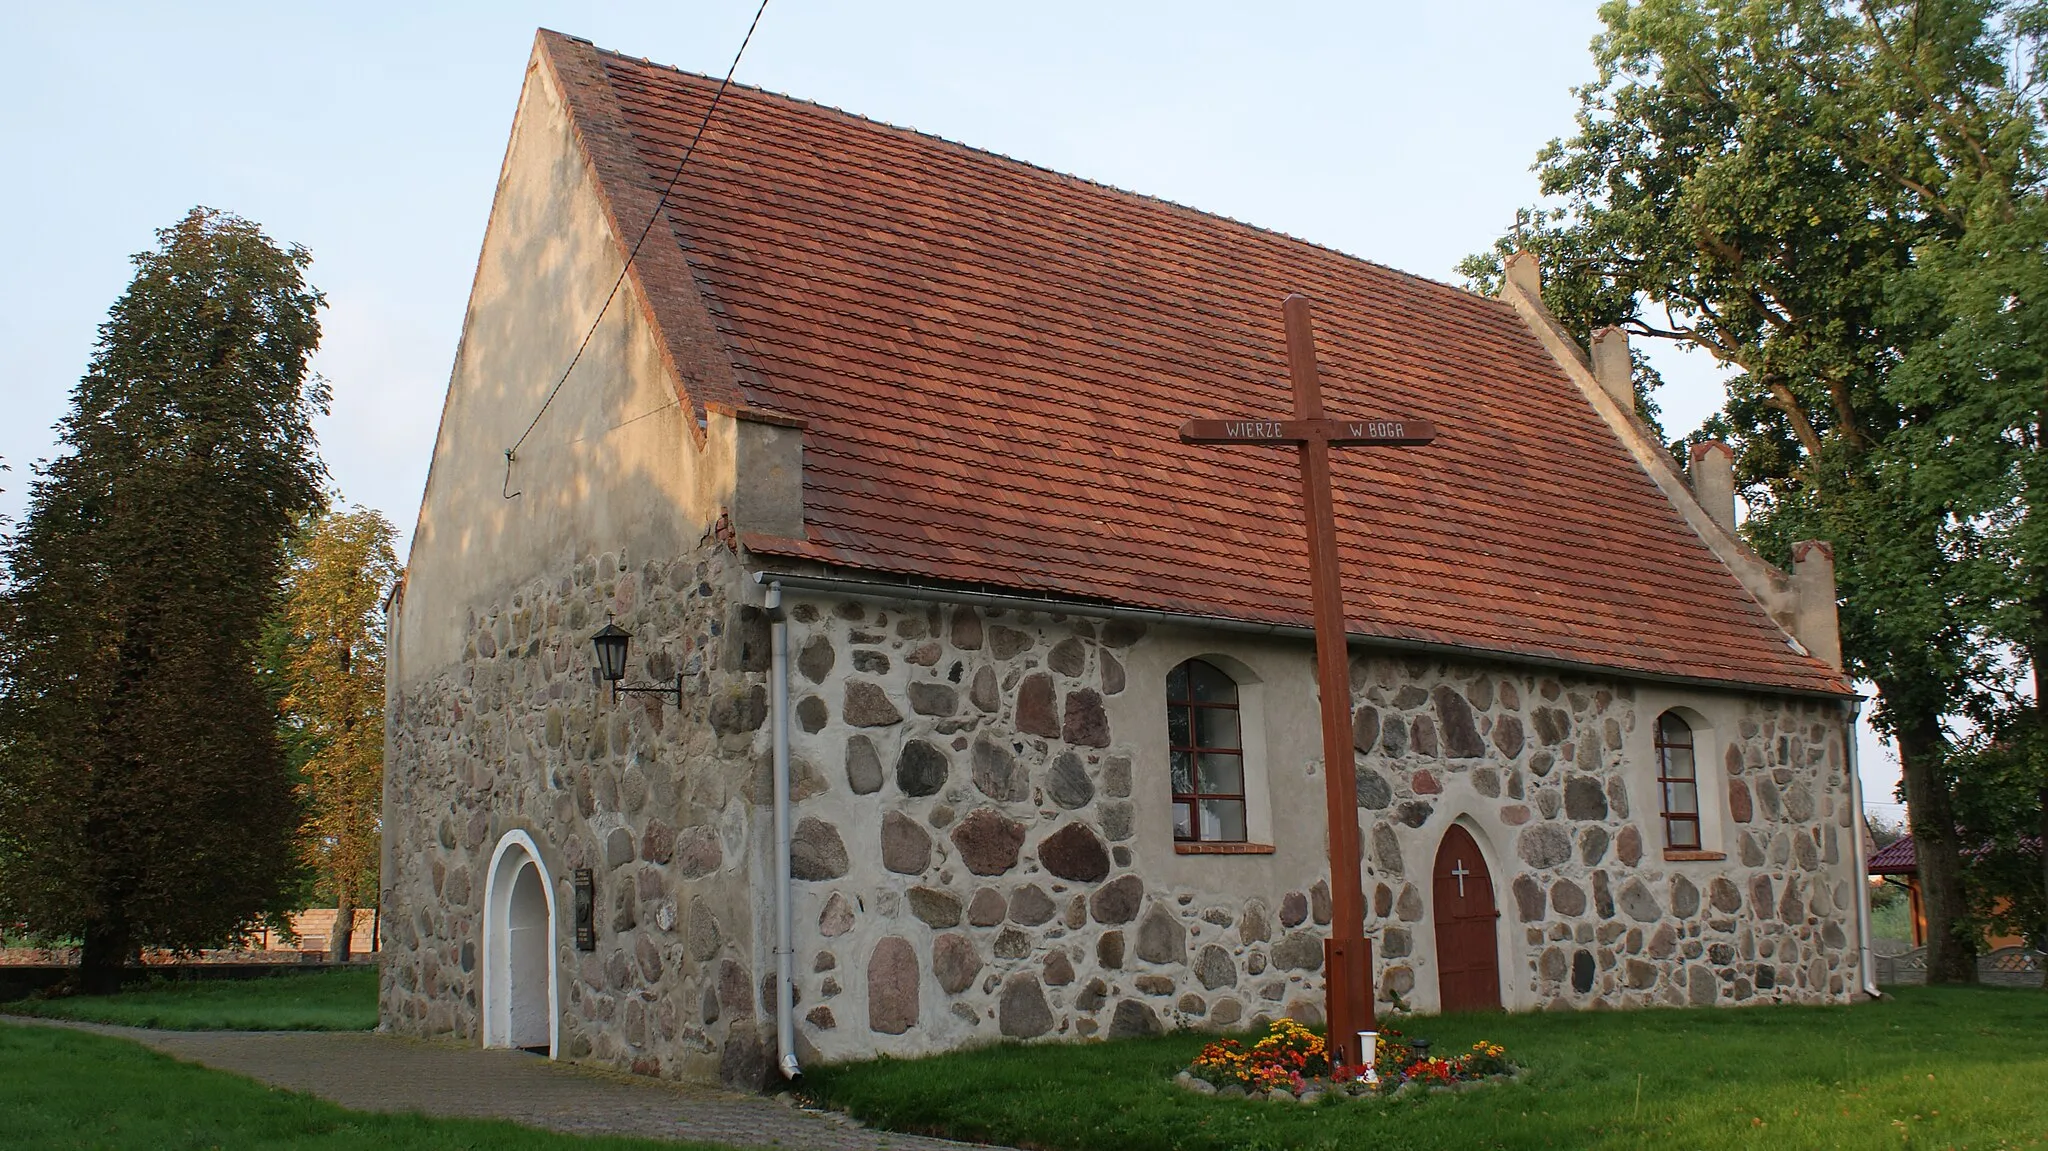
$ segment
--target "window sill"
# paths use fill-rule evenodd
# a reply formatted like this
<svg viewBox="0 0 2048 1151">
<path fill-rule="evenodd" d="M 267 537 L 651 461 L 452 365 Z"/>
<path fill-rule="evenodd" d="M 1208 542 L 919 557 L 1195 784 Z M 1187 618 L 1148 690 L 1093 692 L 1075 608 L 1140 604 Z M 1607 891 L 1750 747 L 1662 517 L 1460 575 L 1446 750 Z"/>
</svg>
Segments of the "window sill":
<svg viewBox="0 0 2048 1151">
<path fill-rule="evenodd" d="M 1663 853 L 1664 860 L 1669 862 L 1688 861 L 1724 861 L 1728 856 L 1723 852 L 1700 850 L 1666 849 Z"/>
<path fill-rule="evenodd" d="M 1273 855 L 1276 849 L 1272 845 L 1226 842 L 1175 842 L 1175 854 L 1184 855 Z"/>
</svg>

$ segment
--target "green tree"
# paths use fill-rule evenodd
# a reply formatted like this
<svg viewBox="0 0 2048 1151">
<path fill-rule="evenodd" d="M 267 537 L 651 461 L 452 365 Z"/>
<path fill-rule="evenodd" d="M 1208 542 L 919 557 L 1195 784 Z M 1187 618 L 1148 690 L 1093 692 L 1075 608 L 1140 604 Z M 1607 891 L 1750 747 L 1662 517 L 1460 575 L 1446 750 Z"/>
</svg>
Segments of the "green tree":
<svg viewBox="0 0 2048 1151">
<path fill-rule="evenodd" d="M 2048 939 L 2048 890 L 2042 883 L 2039 811 L 2039 768 L 2031 759 L 2037 745 L 2033 737 L 2034 710 L 2031 704 L 2008 711 L 2001 726 L 1958 754 L 1957 819 L 1970 850 L 1965 859 L 1975 914 L 1997 933 L 2026 935 L 2038 950 Z"/>
<path fill-rule="evenodd" d="M 2018 66 L 2002 85 L 1978 85 L 1960 109 L 1952 99 L 1928 102 L 1928 154 L 1911 157 L 1930 209 L 1951 221 L 1950 233 L 1918 250 L 1914 275 L 1899 285 L 1901 307 L 1934 317 L 1927 334 L 1903 358 L 1893 377 L 1894 394 L 1935 414 L 1905 438 L 1902 452 L 1917 482 L 1962 493 L 1956 515 L 1995 571 L 1978 595 L 1993 611 L 1995 634 L 2035 677 L 2030 699 L 2015 691 L 1973 718 L 1977 739 L 1956 775 L 1958 812 L 1971 852 L 1969 870 L 1978 906 L 2000 929 L 2048 938 L 2048 695 L 2040 689 L 2048 654 L 2048 225 L 2048 171 L 2037 113 L 2045 84 L 2038 64 L 2028 63 L 2042 26 L 2041 8 L 2029 7 L 2007 14 Z M 1924 62 L 1901 54 L 1901 67 L 1914 69 L 1916 83 L 1936 93 Z"/>
<path fill-rule="evenodd" d="M 1878 685 L 1874 720 L 1897 740 L 1926 899 L 1933 978 L 1971 980 L 1974 936 L 1963 885 L 1947 720 L 1975 709 L 2009 677 L 1994 645 L 2004 570 L 1984 538 L 1983 492 L 1950 470 L 1925 467 L 1924 432 L 1954 399 L 1901 387 L 1901 367 L 1947 327 L 1949 300 L 1925 279 L 1925 257 L 1969 236 L 1977 217 L 1956 202 L 1964 186 L 2024 184 L 2020 149 L 2039 129 L 2012 62 L 2030 35 L 2027 10 L 1990 0 L 1852 4 L 1825 0 L 1618 0 L 1601 9 L 1607 29 L 1594 43 L 1599 79 L 1581 89 L 1578 131 L 1539 156 L 1544 191 L 1562 202 L 1541 217 L 1529 245 L 1548 258 L 1546 293 L 1641 335 L 1700 347 L 1734 370 L 1727 407 L 1698 434 L 1731 441 L 1750 514 L 1744 533 L 1763 554 L 1783 560 L 1796 538 L 1821 537 L 1835 543 L 1848 670 Z M 1485 273 L 1498 257 L 1475 259 L 1470 272 Z M 1945 376 L 1942 386 L 1969 391 L 1967 380 Z"/>
<path fill-rule="evenodd" d="M 58 428 L 63 452 L 38 468 L 19 530 L 5 545 L 5 632 L 0 634 L 0 919 L 26 921 L 39 936 L 81 938 L 85 991 L 115 990 L 121 966 L 144 946 L 191 949 L 219 943 L 276 905 L 293 869 L 299 810 L 278 740 L 276 714 L 255 676 L 256 643 L 277 601 L 286 541 L 297 521 L 323 503 L 312 419 L 327 406 L 325 385 L 308 371 L 323 297 L 305 283 L 306 250 L 277 246 L 249 221 L 202 207 L 158 233 L 158 247 L 135 256 L 136 275 L 101 327 L 94 355 Z"/>
<path fill-rule="evenodd" d="M 335 961 L 345 960 L 350 952 L 354 909 L 377 895 L 383 755 L 384 622 L 381 603 L 400 574 L 391 525 L 374 510 L 333 511 L 310 520 L 293 542 L 279 624 L 284 637 L 282 657 L 284 693 L 279 703 L 288 741 L 303 749 L 299 767 L 306 817 L 301 843 L 302 856 L 318 877 L 318 891 L 334 899 L 338 914 L 329 945 Z"/>
</svg>

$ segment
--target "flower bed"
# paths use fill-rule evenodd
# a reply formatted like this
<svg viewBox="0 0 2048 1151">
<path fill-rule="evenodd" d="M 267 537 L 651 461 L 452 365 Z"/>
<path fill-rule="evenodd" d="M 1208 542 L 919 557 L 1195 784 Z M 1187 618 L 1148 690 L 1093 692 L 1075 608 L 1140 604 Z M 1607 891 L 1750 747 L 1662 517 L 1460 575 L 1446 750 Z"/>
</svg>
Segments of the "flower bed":
<svg viewBox="0 0 2048 1151">
<path fill-rule="evenodd" d="M 1327 1094 L 1354 1096 L 1386 1095 L 1401 1091 L 1452 1090 L 1462 1085 L 1512 1077 L 1518 1070 L 1501 1045 L 1481 1041 L 1466 1052 L 1447 1058 L 1429 1055 L 1427 1041 L 1411 1041 L 1398 1030 L 1380 1030 L 1374 1065 L 1331 1065 L 1323 1038 L 1290 1018 L 1273 1021 L 1266 1034 L 1248 1046 L 1230 1038 L 1208 1044 L 1177 1080 L 1194 1091 L 1222 1095 L 1315 1100 Z"/>
</svg>

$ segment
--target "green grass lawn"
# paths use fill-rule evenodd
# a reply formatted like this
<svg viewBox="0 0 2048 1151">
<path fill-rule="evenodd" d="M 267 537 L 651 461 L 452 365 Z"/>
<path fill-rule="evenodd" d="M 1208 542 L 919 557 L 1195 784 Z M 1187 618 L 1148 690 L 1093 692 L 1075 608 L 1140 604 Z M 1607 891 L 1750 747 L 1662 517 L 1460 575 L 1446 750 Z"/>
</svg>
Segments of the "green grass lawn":
<svg viewBox="0 0 2048 1151">
<path fill-rule="evenodd" d="M 2048 1148 L 2048 992 L 1987 989 L 1903 988 L 1889 1001 L 1845 1008 L 1756 1008 L 1441 1017 L 1407 1020 L 1401 1029 L 1433 1040 L 1439 1053 L 1454 1054 L 1481 1038 L 1504 1043 L 1528 1071 L 1520 1081 L 1463 1094 L 1364 1102 L 1329 1100 L 1317 1106 L 1196 1096 L 1169 1082 L 1207 1040 L 1199 1034 L 1083 1044 L 1004 1045 L 918 1060 L 881 1060 L 806 1069 L 806 1090 L 818 1100 L 886 1128 L 1067 1151 L 1176 1151 L 1353 1148 Z"/>
<path fill-rule="evenodd" d="M 19 1000 L 0 1005 L 0 1012 L 171 1030 L 368 1030 L 377 1026 L 377 971 L 373 968 L 276 975 L 244 980 L 168 981 L 139 986 L 116 995 Z"/>
<path fill-rule="evenodd" d="M 309 1096 L 272 1089 L 245 1078 L 173 1060 L 130 1042 L 51 1028 L 0 1024 L 0 1148 L 85 1149 L 287 1148 L 338 1151 L 381 1149 L 584 1151 L 720 1150 L 706 1145 L 556 1135 L 501 1122 L 351 1112 Z"/>
</svg>

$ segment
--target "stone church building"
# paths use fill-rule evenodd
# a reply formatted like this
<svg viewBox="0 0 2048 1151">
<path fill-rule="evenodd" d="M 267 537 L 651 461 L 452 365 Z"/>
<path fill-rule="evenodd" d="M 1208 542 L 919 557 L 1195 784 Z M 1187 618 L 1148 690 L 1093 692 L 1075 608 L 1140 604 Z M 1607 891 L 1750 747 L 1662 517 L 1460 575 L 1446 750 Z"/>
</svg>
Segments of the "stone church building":
<svg viewBox="0 0 2048 1151">
<path fill-rule="evenodd" d="M 1289 410 L 1281 299 L 1311 298 L 1329 413 L 1427 417 L 1440 431 L 1430 447 L 1338 452 L 1335 468 L 1367 914 L 1381 1004 L 1423 1011 L 1845 1001 L 1864 985 L 1851 692 L 1840 671 L 1830 549 L 1802 544 L 1786 574 L 1737 539 L 1727 450 L 1674 462 L 1631 413 L 1626 337 L 1606 331 L 1584 352 L 1544 309 L 1534 260 L 1517 257 L 1499 298 L 1484 298 L 1250 226 L 775 94 L 731 87 L 662 203 L 716 83 L 543 31 L 526 70 L 389 643 L 383 1024 L 675 1077 L 758 1083 L 816 1060 L 925 1052 L 1006 1037 L 1064 1039 L 1319 1016 L 1328 897 L 1323 781 L 1298 474 L 1290 449 L 1181 445 L 1187 417 L 1250 418 Z M 599 678 L 594 637 L 609 622 L 631 635 L 622 688 Z"/>
</svg>

